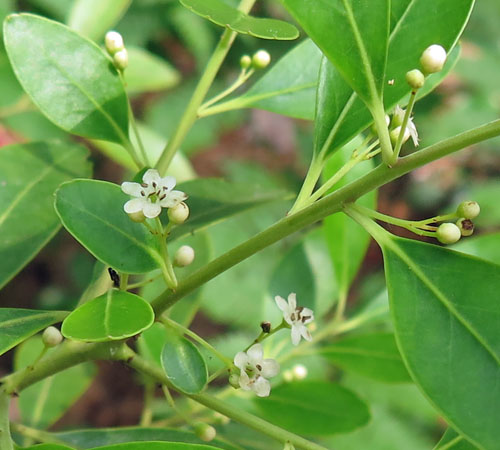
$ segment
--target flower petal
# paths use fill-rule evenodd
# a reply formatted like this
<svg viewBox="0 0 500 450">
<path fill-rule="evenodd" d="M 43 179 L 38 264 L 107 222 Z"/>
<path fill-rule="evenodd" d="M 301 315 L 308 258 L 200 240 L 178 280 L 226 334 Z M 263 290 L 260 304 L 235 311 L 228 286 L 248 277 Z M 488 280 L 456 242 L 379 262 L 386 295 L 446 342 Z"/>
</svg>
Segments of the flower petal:
<svg viewBox="0 0 500 450">
<path fill-rule="evenodd" d="M 292 344 L 296 346 L 299 344 L 301 336 L 300 324 L 293 324 L 291 330 L 291 334 Z"/>
<path fill-rule="evenodd" d="M 296 294 L 294 293 L 290 293 L 288 297 L 288 301 L 289 307 L 292 312 L 295 311 L 297 303 L 296 302 Z"/>
<path fill-rule="evenodd" d="M 131 214 L 136 213 L 143 210 L 144 206 L 148 203 L 146 199 L 142 198 L 135 198 L 128 201 L 124 204 L 124 211 L 127 213 Z"/>
<path fill-rule="evenodd" d="M 164 199 L 160 201 L 161 206 L 167 208 L 171 208 L 177 205 L 188 198 L 186 194 L 184 192 L 176 190 L 173 190 L 168 193 Z"/>
<path fill-rule="evenodd" d="M 151 186 L 154 181 L 156 185 L 161 186 L 162 182 L 162 180 L 160 176 L 158 171 L 154 169 L 149 169 L 144 173 L 143 178 L 143 182 Z"/>
<path fill-rule="evenodd" d="M 303 309 L 301 312 L 301 317 L 309 317 L 309 319 L 307 319 L 303 322 L 304 324 L 312 322 L 314 319 L 314 314 L 312 310 L 308 308 L 303 308 Z"/>
<path fill-rule="evenodd" d="M 289 306 L 286 300 L 284 299 L 280 296 L 275 296 L 275 298 L 274 298 L 277 305 L 280 310 L 285 313 L 289 313 Z"/>
<path fill-rule="evenodd" d="M 121 188 L 124 193 L 135 197 L 141 197 L 141 191 L 143 191 L 143 187 L 138 183 L 132 182 L 124 182 L 121 184 Z"/>
<path fill-rule="evenodd" d="M 161 181 L 162 187 L 169 191 L 170 191 L 174 188 L 176 184 L 176 180 L 174 177 L 170 176 L 167 176 L 161 179 Z"/>
<path fill-rule="evenodd" d="M 253 391 L 255 392 L 257 396 L 261 397 L 265 397 L 269 396 L 271 388 L 269 381 L 262 377 L 259 377 L 252 386 Z"/>
<path fill-rule="evenodd" d="M 247 350 L 247 354 L 249 358 L 249 362 L 254 366 L 258 364 L 262 363 L 263 355 L 263 349 L 262 344 L 259 343 L 255 344 Z"/>
<path fill-rule="evenodd" d="M 312 341 L 312 337 L 308 329 L 305 325 L 301 325 L 300 328 L 300 332 L 303 338 L 307 340 L 308 341 Z"/>
<path fill-rule="evenodd" d="M 235 355 L 234 359 L 234 363 L 236 367 L 243 371 L 245 369 L 249 359 L 247 354 L 244 352 L 239 352 Z"/>
<path fill-rule="evenodd" d="M 249 377 L 248 376 L 246 372 L 242 371 L 239 378 L 239 384 L 242 389 L 247 391 L 252 389 L 252 388 Z"/>
<path fill-rule="evenodd" d="M 144 215 L 148 218 L 154 218 L 160 215 L 161 211 L 161 207 L 160 204 L 156 203 L 152 203 L 148 201 L 144 203 L 143 211 Z"/>
<path fill-rule="evenodd" d="M 266 378 L 271 378 L 275 376 L 279 373 L 280 369 L 280 365 L 279 364 L 276 360 L 269 358 L 270 359 L 265 359 L 261 365 L 262 367 L 261 375 Z"/>
</svg>

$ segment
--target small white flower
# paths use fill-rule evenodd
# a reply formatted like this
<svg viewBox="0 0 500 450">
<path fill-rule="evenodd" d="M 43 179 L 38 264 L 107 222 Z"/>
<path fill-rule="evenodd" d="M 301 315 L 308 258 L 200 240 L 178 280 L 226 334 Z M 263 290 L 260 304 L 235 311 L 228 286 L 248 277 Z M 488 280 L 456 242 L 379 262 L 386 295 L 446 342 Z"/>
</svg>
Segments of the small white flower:
<svg viewBox="0 0 500 450">
<path fill-rule="evenodd" d="M 153 169 L 148 169 L 143 176 L 143 183 L 127 182 L 122 183 L 121 188 L 123 192 L 136 198 L 127 201 L 124 206 L 124 209 L 127 214 L 133 214 L 142 211 L 145 217 L 150 218 L 156 218 L 161 212 L 161 208 L 172 208 L 187 199 L 187 195 L 181 191 L 173 190 L 176 183 L 175 177 L 168 176 L 161 178 L 157 170 Z"/>
<path fill-rule="evenodd" d="M 288 297 L 288 302 L 279 296 L 274 297 L 279 308 L 283 313 L 284 320 L 291 326 L 291 336 L 293 345 L 298 345 L 302 336 L 306 340 L 311 341 L 312 337 L 306 325 L 314 320 L 313 310 L 303 307 L 297 307 L 296 300 L 296 293 L 291 293 Z"/>
<path fill-rule="evenodd" d="M 262 397 L 269 396 L 271 387 L 270 383 L 267 379 L 275 376 L 279 373 L 280 367 L 277 361 L 273 359 L 263 359 L 263 349 L 261 344 L 256 343 L 245 352 L 241 352 L 237 353 L 234 359 L 235 366 L 240 369 L 239 384 L 242 389 L 247 391 L 251 390 L 255 392 L 257 396 Z"/>
<path fill-rule="evenodd" d="M 418 132 L 412 118 L 410 117 L 407 124 L 405 132 L 405 136 L 403 140 L 405 142 L 408 138 L 406 137 L 407 133 L 412 139 L 414 145 L 416 148 L 419 144 Z M 402 125 L 404 118 L 405 114 L 405 110 L 398 105 L 395 108 L 393 118 L 393 125 Z"/>
</svg>

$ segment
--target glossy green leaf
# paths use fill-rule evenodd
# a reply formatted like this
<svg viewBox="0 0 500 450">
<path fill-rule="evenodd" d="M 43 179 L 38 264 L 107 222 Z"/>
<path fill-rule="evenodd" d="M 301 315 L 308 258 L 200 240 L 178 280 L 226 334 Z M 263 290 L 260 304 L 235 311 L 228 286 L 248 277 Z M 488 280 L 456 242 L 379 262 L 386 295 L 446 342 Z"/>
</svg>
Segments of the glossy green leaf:
<svg viewBox="0 0 500 450">
<path fill-rule="evenodd" d="M 139 296 L 128 292 L 111 289 L 106 293 L 81 305 L 64 320 L 61 331 L 65 337 L 75 340 L 90 342 L 101 342 L 122 339 L 133 336 L 147 329 L 154 323 L 154 313 L 149 303 Z"/>
<path fill-rule="evenodd" d="M 326 218 L 323 222 L 323 229 L 333 265 L 335 276 L 341 295 L 347 295 L 350 287 L 357 273 L 367 251 L 370 238 L 368 233 L 348 216 L 342 213 L 337 213 Z M 329 159 L 323 172 L 322 181 L 325 182 L 335 174 L 351 157 L 353 150 L 360 144 L 360 140 L 356 140 L 351 144 L 346 146 Z M 361 177 L 374 168 L 374 160 L 368 160 L 357 165 L 331 189 L 337 189 Z M 364 206 L 372 209 L 376 208 L 377 198 L 377 191 L 372 191 L 359 199 L 358 202 Z"/>
<path fill-rule="evenodd" d="M 332 363 L 339 366 L 348 371 L 352 371 L 376 380 L 390 383 L 411 382 L 411 379 L 402 360 L 395 341 L 393 333 L 378 333 L 355 336 L 350 336 L 340 340 L 331 345 L 321 348 L 320 353 L 328 359 Z"/>
<path fill-rule="evenodd" d="M 167 334 L 167 339 L 161 354 L 161 360 L 162 366 L 169 379 L 174 386 L 181 391 L 188 394 L 193 394 L 201 392 L 207 383 L 208 377 L 207 367 L 204 359 L 195 345 L 186 339 L 175 334 L 169 331 Z"/>
<path fill-rule="evenodd" d="M 96 448 L 95 450 L 144 450 L 146 446 L 147 450 L 217 450 L 217 448 L 212 446 L 207 445 L 191 444 L 186 443 L 166 442 L 149 442 L 148 441 L 135 443 L 133 442 L 101 447 Z"/>
<path fill-rule="evenodd" d="M 111 183 L 94 180 L 75 180 L 64 184 L 56 192 L 55 208 L 65 228 L 90 252 L 102 262 L 111 266 L 116 270 L 127 273 L 145 273 L 158 268 L 163 264 L 158 247 L 157 241 L 143 225 L 131 221 L 124 211 L 123 206 L 129 198 L 121 190 L 119 186 Z"/>
<path fill-rule="evenodd" d="M 193 433 L 186 431 L 161 427 L 147 428 L 149 427 L 122 427 L 118 428 L 107 428 L 76 430 L 66 431 L 55 433 L 55 437 L 64 442 L 81 449 L 88 449 L 100 446 L 131 442 L 152 441 L 158 441 L 179 442 L 191 444 L 203 444 L 204 442 Z M 235 447 L 216 438 L 211 443 L 219 448 L 230 450 L 235 450 Z"/>
<path fill-rule="evenodd" d="M 392 0 L 391 5 L 391 29 L 386 74 L 387 80 L 394 80 L 394 84 L 385 84 L 383 97 L 386 110 L 390 111 L 397 103 L 405 104 L 404 98 L 410 91 L 405 79 L 405 75 L 408 70 L 419 67 L 419 59 L 423 50 L 432 44 L 439 43 L 448 50 L 453 49 L 472 11 L 474 0 Z M 354 93 L 337 69 L 330 62 L 324 62 L 319 82 L 315 145 L 318 153 L 326 141 L 335 124 L 329 151 L 333 151 L 348 142 L 357 134 L 371 124 L 372 118 L 365 105 Z M 418 96 L 424 95 L 436 87 L 455 65 L 459 56 L 459 50 L 455 49 L 450 55 L 443 71 L 427 77 L 426 84 Z M 420 26 L 425 20 L 425 27 Z"/>
<path fill-rule="evenodd" d="M 60 183 L 76 177 L 89 176 L 91 172 L 89 163 L 87 162 L 88 152 L 84 147 L 74 144 L 55 142 L 39 142 L 35 143 L 10 145 L 0 150 L 0 254 L 0 287 L 6 283 L 30 261 L 53 236 L 61 225 L 53 208 L 53 194 Z"/>
<path fill-rule="evenodd" d="M 41 17 L 29 14 L 10 15 L 4 23 L 4 38 L 7 52 L 15 73 L 21 84 L 33 101 L 48 118 L 58 126 L 71 133 L 85 137 L 108 140 L 120 143 L 128 142 L 128 112 L 126 95 L 118 74 L 109 59 L 97 45 L 61 24 Z"/>
<path fill-rule="evenodd" d="M 347 82 L 358 95 L 369 105 L 373 106 L 380 101 L 383 90 L 389 33 L 390 1 L 386 0 L 372 0 L 368 2 L 361 0 L 282 0 L 282 2 L 326 56 L 337 68 Z"/>
<path fill-rule="evenodd" d="M 252 185 L 241 183 L 230 183 L 220 179 L 199 179 L 180 184 L 178 188 L 189 195 L 188 203 L 190 210 L 190 217 L 184 224 L 175 228 L 170 235 L 170 239 L 174 240 L 202 229 L 242 212 L 273 201 L 289 198 L 290 194 L 286 191 L 279 189 L 265 189 L 256 185 Z"/>
<path fill-rule="evenodd" d="M 22 450 L 75 450 L 70 447 L 62 445 L 56 444 L 39 444 L 27 447 L 22 447 Z"/>
<path fill-rule="evenodd" d="M 313 120 L 315 115 L 315 100 L 320 66 L 322 58 L 322 53 L 311 40 L 307 39 L 295 47 L 285 55 L 275 64 L 243 95 L 224 104 L 224 109 L 243 108 L 255 108 L 262 109 L 287 116 L 309 120 Z"/>
<path fill-rule="evenodd" d="M 129 64 L 124 74 L 126 91 L 132 94 L 136 94 L 164 90 L 174 87 L 180 82 L 180 74 L 174 67 L 161 58 L 139 47 L 127 46 L 129 58 Z"/>
<path fill-rule="evenodd" d="M 296 27 L 286 22 L 274 19 L 252 17 L 232 7 L 220 0 L 180 0 L 181 4 L 193 12 L 209 20 L 218 25 L 232 30 L 241 34 L 246 34 L 263 39 L 284 40 L 292 40 L 298 37 L 299 33 Z"/>
<path fill-rule="evenodd" d="M 126 12 L 132 0 L 77 0 L 74 2 L 67 21 L 68 26 L 83 35 L 95 41 L 101 39 L 107 31 L 111 29 Z"/>
<path fill-rule="evenodd" d="M 259 410 L 262 417 L 279 426 L 299 434 L 310 435 L 327 435 L 348 432 L 366 424 L 371 419 L 367 406 L 351 391 L 336 384 L 324 382 L 310 382 L 286 383 L 273 389 L 271 395 L 266 398 L 256 398 L 254 401 Z"/>
<path fill-rule="evenodd" d="M 158 322 L 154 324 L 140 335 L 137 341 L 137 346 L 139 354 L 150 362 L 155 364 L 159 367 L 162 367 L 161 357 L 163 348 L 165 345 L 167 337 L 165 326 Z"/>
<path fill-rule="evenodd" d="M 377 238 L 383 249 L 387 282 L 398 344 L 411 376 L 449 423 L 472 442 L 485 448 L 496 448 L 500 439 L 500 431 L 497 420 L 500 415 L 500 392 L 497 388 L 500 360 L 500 330 L 498 323 L 500 304 L 497 300 L 500 287 L 500 266 L 437 246 L 391 236 L 387 233 L 377 231 L 381 234 Z"/>
<path fill-rule="evenodd" d="M 11 308 L 0 308 L 0 355 L 11 349 L 26 339 L 47 327 L 61 321 L 66 317 L 68 313 L 63 311 L 47 311 Z"/>
<path fill-rule="evenodd" d="M 482 235 L 476 237 L 472 237 L 459 241 L 453 248 L 457 250 L 495 263 L 500 265 L 500 232 Z"/>
<path fill-rule="evenodd" d="M 57 421 L 89 387 L 96 372 L 95 367 L 92 363 L 84 363 L 67 369 L 34 384 L 20 392 L 18 403 L 22 423 L 35 428 L 44 429 Z M 44 347 L 40 337 L 35 337 L 23 343 L 16 351 L 14 358 L 14 366 L 16 370 L 22 369 L 35 361 Z M 56 349 L 49 349 L 48 354 L 52 353 Z"/>
<path fill-rule="evenodd" d="M 462 436 L 460 435 L 451 428 L 448 428 L 434 449 L 435 450 L 478 450 L 478 447 L 473 445 Z"/>
</svg>

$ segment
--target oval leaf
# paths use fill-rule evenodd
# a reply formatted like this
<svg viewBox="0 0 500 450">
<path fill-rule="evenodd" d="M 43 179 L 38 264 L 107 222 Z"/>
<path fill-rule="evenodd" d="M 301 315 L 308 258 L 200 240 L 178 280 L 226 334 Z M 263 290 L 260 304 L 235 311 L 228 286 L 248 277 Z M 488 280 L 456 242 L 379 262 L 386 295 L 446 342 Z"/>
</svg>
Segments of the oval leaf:
<svg viewBox="0 0 500 450">
<path fill-rule="evenodd" d="M 393 334 L 387 333 L 379 334 L 370 334 L 345 338 L 320 350 L 321 354 L 334 364 L 338 365 L 348 371 L 352 371 L 376 380 L 390 383 L 407 382 L 411 382 L 411 379 L 402 360 L 395 341 Z"/>
<path fill-rule="evenodd" d="M 129 198 L 121 190 L 119 186 L 111 183 L 94 180 L 76 180 L 63 184 L 56 192 L 55 208 L 65 228 L 90 252 L 99 260 L 121 272 L 130 273 L 145 273 L 156 269 L 162 265 L 163 261 L 160 255 L 157 241 L 147 229 L 141 224 L 132 222 L 124 211 L 123 206 Z"/>
<path fill-rule="evenodd" d="M 4 24 L 4 38 L 7 52 L 15 73 L 21 84 L 33 101 L 48 118 L 58 126 L 71 133 L 85 137 L 108 140 L 123 144 L 128 142 L 128 111 L 126 95 L 118 74 L 107 57 L 97 45 L 61 24 L 41 17 L 29 14 L 16 14 L 8 17 Z"/>
<path fill-rule="evenodd" d="M 207 19 L 220 26 L 228 28 L 240 34 L 248 34 L 255 37 L 263 39 L 286 40 L 292 40 L 298 38 L 299 33 L 296 27 L 286 22 L 274 19 L 252 17 L 235 8 L 233 8 L 220 0 L 180 0 L 181 4 L 193 12 Z"/>
<path fill-rule="evenodd" d="M 170 333 L 168 333 L 166 342 L 161 355 L 161 360 L 163 368 L 169 379 L 174 386 L 181 391 L 188 394 L 195 394 L 201 392 L 207 383 L 208 377 L 208 373 L 206 364 L 201 354 L 195 345 L 186 339 Z"/>
<path fill-rule="evenodd" d="M 6 352 L 37 332 L 53 324 L 61 321 L 66 317 L 68 313 L 63 311 L 46 311 L 12 308 L 0 308 L 0 355 Z"/>
<path fill-rule="evenodd" d="M 279 426 L 299 434 L 310 435 L 326 435 L 351 431 L 366 424 L 371 419 L 367 406 L 351 391 L 336 384 L 321 382 L 301 382 L 285 384 L 273 389 L 269 398 L 255 398 L 254 401 L 259 409 L 262 417 Z"/>
<path fill-rule="evenodd" d="M 47 243 L 60 227 L 59 220 L 53 208 L 53 193 L 61 183 L 76 177 L 89 176 L 91 172 L 90 165 L 87 161 L 88 151 L 80 145 L 57 142 L 33 143 L 12 145 L 2 148 L 0 152 L 0 243 L 0 287 L 9 281 Z"/>
<path fill-rule="evenodd" d="M 327 57 L 336 67 L 355 92 L 369 105 L 374 105 L 381 99 L 384 82 L 389 32 L 390 0 L 372 0 L 368 2 L 361 0 L 281 0 L 285 6 Z"/>
<path fill-rule="evenodd" d="M 149 303 L 137 295 L 112 289 L 105 294 L 83 304 L 75 310 L 64 320 L 61 331 L 66 338 L 89 342 L 99 342 L 124 339 L 136 335 L 150 327 L 154 320 L 154 313 Z"/>
<path fill-rule="evenodd" d="M 500 439 L 498 420 L 500 416 L 500 391 L 497 387 L 500 362 L 500 329 L 498 325 L 500 314 L 500 303 L 497 298 L 500 287 L 500 266 L 440 247 L 395 237 L 383 232 L 381 238 L 377 238 L 383 249 L 387 282 L 398 344 L 411 376 L 450 424 L 472 442 L 483 448 L 496 448 Z"/>
</svg>

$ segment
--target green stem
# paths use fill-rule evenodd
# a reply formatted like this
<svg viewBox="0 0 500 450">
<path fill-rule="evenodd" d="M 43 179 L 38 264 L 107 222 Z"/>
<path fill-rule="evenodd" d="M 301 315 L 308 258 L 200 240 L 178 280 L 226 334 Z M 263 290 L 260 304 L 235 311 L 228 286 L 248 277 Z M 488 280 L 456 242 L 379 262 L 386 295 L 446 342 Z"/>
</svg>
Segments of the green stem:
<svg viewBox="0 0 500 450">
<path fill-rule="evenodd" d="M 162 268 L 162 272 L 166 283 L 169 288 L 173 290 L 177 288 L 178 283 L 176 277 L 169 255 L 166 240 L 163 229 L 163 226 L 158 216 L 155 220 L 157 225 L 156 236 L 159 241 L 160 245 L 160 249 L 163 260 Z"/>
<path fill-rule="evenodd" d="M 267 333 L 263 331 L 260 334 L 252 343 L 245 348 L 245 352 L 252 346 L 263 341 L 279 331 L 286 328 L 290 328 L 286 321 L 283 320 L 280 324 L 280 325 L 271 330 Z"/>
<path fill-rule="evenodd" d="M 61 440 L 55 437 L 52 433 L 26 426 L 22 424 L 12 423 L 11 427 L 13 431 L 31 439 L 36 442 L 46 443 L 67 446 L 67 442 Z M 4 446 L 0 446 L 1 450 Z"/>
<path fill-rule="evenodd" d="M 397 164 L 391 169 L 382 164 L 364 176 L 352 182 L 308 207 L 284 218 L 272 226 L 224 254 L 215 259 L 180 282 L 175 292 L 166 291 L 153 300 L 152 305 L 158 315 L 160 314 L 186 295 L 221 273 L 263 249 L 313 223 L 341 210 L 344 203 L 352 202 L 363 195 L 421 166 L 474 144 L 500 135 L 500 119 L 442 141 L 398 160 Z"/>
<path fill-rule="evenodd" d="M 133 111 L 131 105 L 130 101 L 131 100 L 127 99 L 128 105 L 129 117 L 130 123 L 134 132 L 139 148 L 143 161 L 142 167 L 146 166 L 150 168 L 151 164 L 149 160 L 141 137 L 138 128 Z"/>
<path fill-rule="evenodd" d="M 300 191 L 294 204 L 288 214 L 291 215 L 295 214 L 297 211 L 301 210 L 308 201 L 320 177 L 323 170 L 325 164 L 324 160 L 321 156 L 317 155 L 313 155 L 311 163 L 304 181 Z"/>
<path fill-rule="evenodd" d="M 310 450 L 325 450 L 325 448 L 319 445 L 309 441 L 299 436 L 287 431 L 253 415 L 211 396 L 204 394 L 196 394 L 188 395 L 184 394 L 189 398 L 240 423 L 269 436 L 281 442 L 289 441 L 299 448 Z M 171 385 L 166 375 L 162 369 L 151 364 L 136 354 L 128 348 L 127 355 L 128 365 L 138 371 L 147 375 L 168 386 L 172 386 Z"/>
<path fill-rule="evenodd" d="M 10 396 L 3 387 L 0 391 L 0 449 L 5 450 L 13 450 L 13 444 L 10 433 L 9 409 L 10 405 Z"/>
<path fill-rule="evenodd" d="M 416 97 L 417 91 L 412 90 L 403 121 L 401 125 L 401 130 L 399 134 L 391 161 L 391 165 L 394 165 L 398 159 L 403 143 L 404 136 L 406 133 L 406 128 L 410 119 L 412 111 L 416 101 L 417 95 Z"/>
<path fill-rule="evenodd" d="M 174 134 L 169 140 L 160 157 L 156 167 L 161 174 L 164 175 L 169 166 L 172 159 L 197 118 L 197 112 L 213 82 L 237 34 L 229 29 L 226 29 L 223 33 L 219 42 L 206 66 L 205 70 L 196 87 Z M 238 10 L 246 13 L 250 11 L 256 0 L 241 0 Z"/>
<path fill-rule="evenodd" d="M 163 315 L 160 320 L 165 325 L 172 328 L 181 333 L 188 336 L 198 343 L 208 351 L 215 355 L 218 358 L 229 368 L 233 367 L 233 363 L 232 360 L 221 353 L 205 340 L 195 333 L 169 318 Z"/>
<path fill-rule="evenodd" d="M 392 162 L 393 154 L 393 150 L 390 138 L 389 131 L 386 120 L 385 109 L 381 103 L 370 110 L 374 120 L 374 125 L 376 129 L 380 143 L 382 158 L 385 164 L 390 167 L 394 164 Z"/>
<path fill-rule="evenodd" d="M 149 380 L 145 383 L 144 390 L 144 403 L 141 415 L 140 422 L 140 426 L 147 427 L 151 425 L 153 416 L 152 404 L 154 397 L 155 387 L 155 383 Z"/>
</svg>

